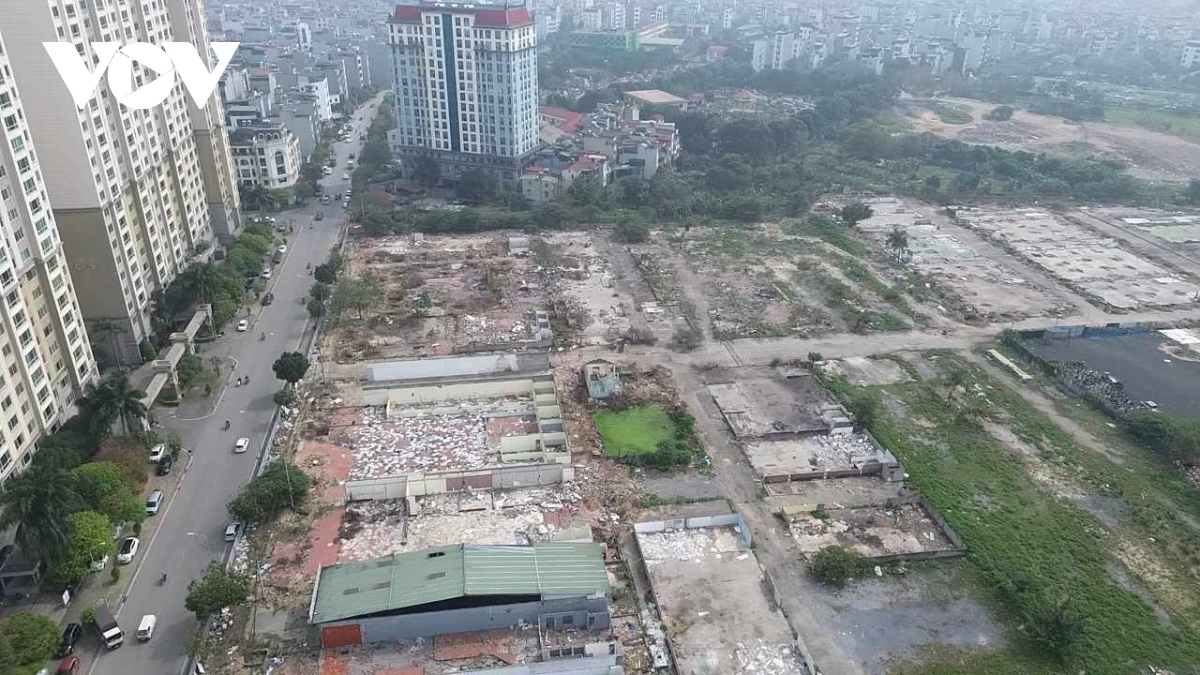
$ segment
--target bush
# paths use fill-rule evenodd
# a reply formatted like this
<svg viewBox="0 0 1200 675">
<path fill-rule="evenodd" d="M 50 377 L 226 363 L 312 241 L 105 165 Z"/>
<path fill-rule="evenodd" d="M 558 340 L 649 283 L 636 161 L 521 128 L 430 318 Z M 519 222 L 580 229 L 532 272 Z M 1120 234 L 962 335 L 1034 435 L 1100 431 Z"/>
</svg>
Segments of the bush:
<svg viewBox="0 0 1200 675">
<path fill-rule="evenodd" d="M 60 632 L 56 624 L 45 616 L 23 611 L 13 615 L 0 626 L 0 670 L 8 673 L 27 672 L 32 673 L 41 665 L 52 657 L 59 642 Z"/>
<path fill-rule="evenodd" d="M 818 551 L 814 556 L 810 568 L 810 574 L 820 582 L 831 586 L 842 587 L 849 580 L 860 576 L 867 572 L 872 566 L 870 560 L 864 556 L 847 550 L 839 546 L 827 546 Z"/>
<path fill-rule="evenodd" d="M 632 217 L 627 217 L 621 219 L 615 226 L 613 232 L 615 238 L 620 241 L 630 243 L 641 243 L 647 241 L 650 237 L 651 230 L 649 225 L 643 219 Z"/>
<path fill-rule="evenodd" d="M 97 616 L 97 611 L 95 607 L 87 607 L 82 610 L 80 622 L 85 628 L 89 628 L 95 625 Z"/>
<path fill-rule="evenodd" d="M 1085 618 L 1070 606 L 1066 598 L 1058 598 L 1054 600 L 1039 598 L 1026 608 L 1022 628 L 1023 632 L 1048 655 L 1063 662 L 1069 655 L 1074 645 L 1085 630 Z"/>
<path fill-rule="evenodd" d="M 687 327 L 678 329 L 673 333 L 672 346 L 677 349 L 683 351 L 691 351 L 699 347 L 704 341 L 703 334 L 698 329 Z"/>
<path fill-rule="evenodd" d="M 139 344 L 139 349 L 141 357 L 144 363 L 155 359 L 157 355 L 157 351 L 149 340 L 143 337 Z"/>
<path fill-rule="evenodd" d="M 296 400 L 296 396 L 290 389 L 281 389 L 273 394 L 273 399 L 276 405 L 285 406 L 291 406 Z"/>
<path fill-rule="evenodd" d="M 1006 121 L 1012 118 L 1015 110 L 1010 106 L 1004 104 L 993 109 L 984 115 L 984 119 L 992 121 Z"/>
</svg>

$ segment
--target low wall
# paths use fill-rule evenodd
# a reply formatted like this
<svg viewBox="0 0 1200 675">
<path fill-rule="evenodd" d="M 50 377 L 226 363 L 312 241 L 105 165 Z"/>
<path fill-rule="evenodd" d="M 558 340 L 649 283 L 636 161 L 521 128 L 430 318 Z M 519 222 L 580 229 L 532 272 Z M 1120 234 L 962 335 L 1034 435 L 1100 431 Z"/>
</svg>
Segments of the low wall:
<svg viewBox="0 0 1200 675">
<path fill-rule="evenodd" d="M 556 463 L 540 463 L 487 468 L 475 470 L 400 475 L 382 478 L 349 481 L 345 483 L 347 501 L 367 501 L 403 498 L 472 490 L 514 489 L 558 484 L 574 480 L 574 467 Z"/>
<path fill-rule="evenodd" d="M 633 524 L 635 532 L 641 534 L 652 534 L 674 529 L 696 529 L 729 526 L 737 528 L 740 541 L 747 548 L 752 547 L 752 536 L 740 513 L 735 512 L 726 514 L 670 519 L 659 521 L 650 521 Z"/>
<path fill-rule="evenodd" d="M 872 561 L 880 563 L 908 562 L 954 558 L 966 555 L 967 551 L 966 544 L 946 522 L 937 509 L 920 495 L 912 495 L 887 500 L 886 506 L 897 506 L 905 504 L 914 504 L 920 507 L 933 523 L 937 526 L 952 548 L 944 550 L 908 553 L 902 553 L 869 557 Z"/>
<path fill-rule="evenodd" d="M 533 386 L 533 380 L 529 378 L 484 380 L 468 382 L 409 386 L 394 386 L 364 387 L 362 391 L 362 401 L 364 405 L 377 406 L 393 406 L 416 405 L 458 400 L 499 398 L 507 396 L 520 396 L 529 395 Z"/>
</svg>

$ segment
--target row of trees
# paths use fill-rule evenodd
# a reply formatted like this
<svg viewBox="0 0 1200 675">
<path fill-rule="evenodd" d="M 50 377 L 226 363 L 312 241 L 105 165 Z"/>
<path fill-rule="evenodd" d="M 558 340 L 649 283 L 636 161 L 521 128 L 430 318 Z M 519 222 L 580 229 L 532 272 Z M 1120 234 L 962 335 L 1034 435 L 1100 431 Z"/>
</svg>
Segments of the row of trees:
<svg viewBox="0 0 1200 675">
<path fill-rule="evenodd" d="M 212 307 L 214 328 L 218 330 L 234 318 L 245 301 L 246 292 L 260 273 L 273 244 L 273 234 L 267 225 L 249 225 L 228 250 L 224 261 L 196 263 L 189 267 L 161 292 L 154 292 L 151 319 L 159 349 L 166 345 L 178 322 L 198 303 L 209 303 Z"/>
</svg>

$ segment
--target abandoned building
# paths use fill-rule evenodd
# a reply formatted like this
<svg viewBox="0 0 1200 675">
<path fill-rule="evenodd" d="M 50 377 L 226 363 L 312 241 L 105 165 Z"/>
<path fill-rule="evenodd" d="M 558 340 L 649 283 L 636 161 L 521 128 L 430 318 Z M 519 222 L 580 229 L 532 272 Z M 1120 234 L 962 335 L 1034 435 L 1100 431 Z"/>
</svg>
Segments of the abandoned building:
<svg viewBox="0 0 1200 675">
<path fill-rule="evenodd" d="M 609 585 L 602 544 L 545 542 L 530 546 L 481 546 L 458 544 L 325 567 L 319 571 L 310 604 L 309 621 L 320 628 L 324 648 L 531 625 L 548 629 L 575 628 L 584 630 L 609 628 L 610 619 L 608 605 Z"/>
<path fill-rule="evenodd" d="M 621 383 L 619 368 L 617 364 L 604 359 L 596 359 L 583 364 L 583 374 L 589 397 L 595 400 L 605 399 L 620 391 Z"/>
</svg>

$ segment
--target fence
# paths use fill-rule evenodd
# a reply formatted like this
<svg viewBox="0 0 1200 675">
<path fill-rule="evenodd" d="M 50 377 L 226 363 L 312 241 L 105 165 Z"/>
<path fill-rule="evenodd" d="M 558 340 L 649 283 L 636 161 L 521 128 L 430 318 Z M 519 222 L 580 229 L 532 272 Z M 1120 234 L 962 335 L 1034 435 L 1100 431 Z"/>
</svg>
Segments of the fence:
<svg viewBox="0 0 1200 675">
<path fill-rule="evenodd" d="M 736 528 L 741 542 L 748 550 L 752 545 L 752 536 L 739 511 L 726 514 L 671 519 L 638 523 L 634 525 L 635 532 L 642 534 L 650 534 L 677 529 L 697 529 L 727 526 L 732 526 Z"/>
</svg>

